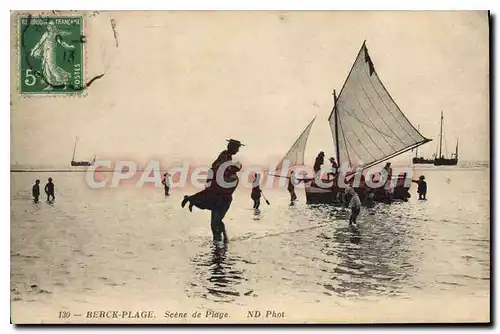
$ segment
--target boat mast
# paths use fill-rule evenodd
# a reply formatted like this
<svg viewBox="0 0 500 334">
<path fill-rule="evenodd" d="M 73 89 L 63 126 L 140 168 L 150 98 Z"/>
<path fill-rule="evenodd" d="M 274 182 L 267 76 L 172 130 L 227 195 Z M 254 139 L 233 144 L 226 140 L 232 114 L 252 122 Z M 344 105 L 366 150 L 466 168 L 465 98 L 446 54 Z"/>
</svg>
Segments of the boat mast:
<svg viewBox="0 0 500 334">
<path fill-rule="evenodd" d="M 418 145 L 416 148 L 415 158 L 419 157 L 418 156 Z M 417 130 L 419 133 L 419 126 L 418 124 Z"/>
<path fill-rule="evenodd" d="M 334 101 L 334 107 L 335 127 L 335 137 L 336 155 L 337 165 L 340 167 L 341 164 L 340 159 L 339 138 L 338 135 L 338 114 L 336 106 L 337 105 L 337 101 L 336 90 L 333 91 Z"/>
<path fill-rule="evenodd" d="M 442 137 L 443 121 L 443 113 L 441 110 L 441 117 L 440 134 L 440 139 L 439 154 L 438 158 L 441 158 L 442 154 Z"/>
<path fill-rule="evenodd" d="M 77 142 L 77 137 L 76 135 L 75 142 L 73 153 L 72 161 L 76 160 L 75 159 L 75 155 Z"/>
<path fill-rule="evenodd" d="M 455 154 L 455 158 L 458 162 L 458 139 L 457 137 L 456 150 Z"/>
</svg>

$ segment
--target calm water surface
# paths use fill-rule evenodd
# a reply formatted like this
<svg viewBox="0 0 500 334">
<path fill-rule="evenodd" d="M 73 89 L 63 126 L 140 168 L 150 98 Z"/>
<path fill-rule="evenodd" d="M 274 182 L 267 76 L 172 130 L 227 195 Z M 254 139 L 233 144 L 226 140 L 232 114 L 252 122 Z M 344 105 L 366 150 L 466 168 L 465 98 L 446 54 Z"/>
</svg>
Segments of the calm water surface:
<svg viewBox="0 0 500 334">
<path fill-rule="evenodd" d="M 357 230 L 349 228 L 344 214 L 326 206 L 307 206 L 302 191 L 297 206 L 289 207 L 287 190 L 268 190 L 264 192 L 271 205 L 262 202 L 260 213 L 252 210 L 249 189 L 236 190 L 232 206 L 225 220 L 230 238 L 228 248 L 214 248 L 211 242 L 210 211 L 180 209 L 180 202 L 186 191 L 173 188 L 171 197 L 165 198 L 159 188 L 138 189 L 128 186 L 112 189 L 91 190 L 84 184 L 84 173 L 11 173 L 11 299 L 14 319 L 56 319 L 58 310 L 69 309 L 73 312 L 115 307 L 127 308 L 146 307 L 190 312 L 195 309 L 232 310 L 242 317 L 252 307 L 272 307 L 277 310 L 284 310 L 295 319 L 301 308 L 311 307 L 305 318 L 311 319 L 312 313 L 340 321 L 347 319 L 359 310 L 370 321 L 384 319 L 378 311 L 385 307 L 392 312 L 405 303 L 419 300 L 421 310 L 409 305 L 405 314 L 413 315 L 441 301 L 461 303 L 455 314 L 470 305 L 487 320 L 489 316 L 490 251 L 489 169 L 484 167 L 459 168 L 458 167 L 424 168 L 428 187 L 428 201 L 415 200 L 416 186 L 412 186 L 412 198 L 406 203 L 379 206 L 372 210 L 362 209 Z M 36 178 L 41 178 L 42 186 L 50 175 L 56 184 L 56 202 L 52 205 L 42 202 L 35 205 L 31 199 L 31 186 Z M 30 310 L 38 310 L 35 317 Z"/>
</svg>

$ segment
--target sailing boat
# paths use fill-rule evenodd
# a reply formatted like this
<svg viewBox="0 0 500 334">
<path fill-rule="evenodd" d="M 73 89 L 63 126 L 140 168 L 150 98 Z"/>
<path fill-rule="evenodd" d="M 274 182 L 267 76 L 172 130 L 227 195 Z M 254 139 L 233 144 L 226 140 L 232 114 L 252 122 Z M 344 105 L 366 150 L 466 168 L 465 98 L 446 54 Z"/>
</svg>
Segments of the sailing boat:
<svg viewBox="0 0 500 334">
<path fill-rule="evenodd" d="M 351 168 L 362 172 L 380 163 L 395 157 L 432 140 L 423 136 L 409 121 L 394 101 L 382 83 L 376 72 L 365 42 L 361 47 L 338 97 L 334 89 L 334 106 L 328 119 L 336 151 L 336 160 L 339 166 L 347 165 Z M 323 203 L 334 204 L 339 203 L 340 194 L 344 191 L 339 183 L 325 180 L 321 182 L 313 181 L 305 184 L 307 203 Z M 405 198 L 409 197 L 408 188 L 399 181 L 392 196 Z M 355 189 L 362 198 L 370 192 L 379 193 L 378 189 L 371 189 L 362 181 L 360 186 Z M 295 147 L 294 152 L 301 152 L 303 161 L 304 147 Z M 346 177 L 353 180 L 354 172 Z M 384 201 L 386 198 L 378 196 L 378 200 Z M 308 139 L 301 139 L 301 143 L 305 144 Z M 305 135 L 305 130 L 299 139 Z"/>
<path fill-rule="evenodd" d="M 412 160 L 413 164 L 432 164 L 434 163 L 434 159 L 427 159 L 423 157 L 418 157 L 418 147 L 416 147 L 416 151 L 415 156 Z M 417 129 L 419 132 L 419 125 Z"/>
<path fill-rule="evenodd" d="M 276 167 L 274 171 L 280 171 L 282 173 L 292 167 L 303 166 L 304 162 L 305 149 L 310 132 L 316 117 L 314 117 L 302 132 L 295 142 Z M 275 176 L 281 176 L 286 177 L 286 172 L 285 175 L 269 174 Z"/>
<path fill-rule="evenodd" d="M 77 144 L 77 138 L 79 137 L 76 137 L 75 142 L 73 153 L 73 156 L 71 162 L 71 166 L 90 166 L 94 164 L 95 160 L 95 155 L 93 161 L 75 161 L 76 148 Z"/>
<path fill-rule="evenodd" d="M 457 141 L 456 146 L 455 153 L 452 153 L 450 158 L 445 158 L 442 154 L 442 148 L 443 126 L 443 113 L 441 110 L 441 117 L 440 134 L 439 153 L 435 159 L 434 160 L 434 164 L 435 166 L 448 165 L 457 165 L 458 161 L 458 138 Z"/>
</svg>

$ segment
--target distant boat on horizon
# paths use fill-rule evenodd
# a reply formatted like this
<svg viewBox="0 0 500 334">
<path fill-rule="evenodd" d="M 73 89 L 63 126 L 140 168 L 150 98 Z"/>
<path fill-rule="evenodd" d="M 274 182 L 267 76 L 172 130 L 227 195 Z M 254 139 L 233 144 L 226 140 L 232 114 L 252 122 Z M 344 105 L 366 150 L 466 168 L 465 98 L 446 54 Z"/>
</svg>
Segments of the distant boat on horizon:
<svg viewBox="0 0 500 334">
<path fill-rule="evenodd" d="M 91 161 L 75 161 L 76 148 L 77 144 L 77 138 L 79 137 L 76 137 L 75 142 L 72 159 L 71 162 L 71 166 L 92 166 L 94 163 L 96 158 L 94 155 L 94 159 Z"/>
<path fill-rule="evenodd" d="M 413 164 L 432 164 L 434 163 L 434 159 L 427 159 L 423 157 L 419 157 L 418 154 L 418 147 L 417 145 L 416 150 L 415 156 L 412 160 Z M 420 131 L 420 129 L 419 124 L 417 130 Z"/>
<path fill-rule="evenodd" d="M 457 140 L 455 152 L 456 153 L 452 153 L 450 158 L 446 158 L 442 153 L 442 148 L 443 126 L 443 113 L 441 110 L 441 115 L 440 136 L 439 153 L 437 156 L 434 160 L 434 164 L 435 166 L 439 166 L 446 165 L 453 166 L 458 164 L 458 137 Z"/>
</svg>

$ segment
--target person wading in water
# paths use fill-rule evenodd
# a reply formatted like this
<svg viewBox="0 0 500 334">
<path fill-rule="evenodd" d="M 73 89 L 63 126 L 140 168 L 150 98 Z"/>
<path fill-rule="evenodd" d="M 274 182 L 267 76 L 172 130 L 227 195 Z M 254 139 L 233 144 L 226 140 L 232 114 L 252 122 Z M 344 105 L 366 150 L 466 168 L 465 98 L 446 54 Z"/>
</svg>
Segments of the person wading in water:
<svg viewBox="0 0 500 334">
<path fill-rule="evenodd" d="M 295 185 L 301 181 L 296 179 L 295 171 L 292 171 L 289 177 L 288 178 L 288 182 L 287 189 L 290 194 L 290 205 L 293 205 L 297 198 L 297 196 L 295 192 Z"/>
<path fill-rule="evenodd" d="M 297 199 L 297 196 L 295 192 L 295 186 L 296 186 L 301 182 L 307 182 L 313 180 L 310 178 L 297 178 L 296 173 L 295 171 L 291 171 L 290 176 L 287 176 L 288 180 L 287 189 L 290 194 L 290 204 L 292 207 Z"/>
<path fill-rule="evenodd" d="M 52 178 L 49 177 L 48 179 L 48 183 L 45 185 L 44 190 L 47 196 L 47 202 L 51 202 L 50 198 L 52 197 L 52 203 L 55 199 L 55 195 L 54 183 L 52 182 Z"/>
<path fill-rule="evenodd" d="M 350 187 L 346 189 L 347 192 L 350 196 L 349 205 L 348 205 L 351 210 L 351 214 L 349 220 L 349 225 L 353 226 L 357 226 L 357 222 L 356 220 L 358 215 L 359 215 L 361 208 L 361 202 L 359 196 L 356 192 L 352 187 Z"/>
<path fill-rule="evenodd" d="M 426 200 L 427 186 L 425 179 L 425 176 L 421 175 L 418 181 L 414 180 L 411 181 L 418 184 L 417 194 L 418 193 L 419 195 L 419 200 Z"/>
<path fill-rule="evenodd" d="M 35 203 L 37 203 L 39 202 L 40 190 L 40 181 L 38 178 L 35 182 L 35 186 L 34 184 L 32 188 L 32 193 L 34 200 Z"/>
<path fill-rule="evenodd" d="M 211 228 L 214 241 L 222 241 L 222 236 L 224 236 L 224 242 L 228 242 L 225 226 L 222 220 L 229 209 L 232 201 L 232 195 L 239 181 L 237 174 L 242 168 L 241 164 L 232 162 L 233 156 L 238 152 L 240 147 L 245 145 L 238 140 L 228 139 L 227 149 L 221 152 L 217 158 L 212 164 L 207 181 L 207 188 L 191 196 L 185 196 L 180 206 L 184 207 L 189 201 L 189 209 L 191 210 L 193 206 L 203 209 L 211 210 Z"/>
<path fill-rule="evenodd" d="M 260 188 L 260 174 L 256 173 L 253 181 L 252 186 L 251 198 L 254 202 L 253 209 L 259 209 L 260 205 L 261 192 L 262 192 Z"/>
<path fill-rule="evenodd" d="M 170 185 L 169 178 L 170 174 L 168 172 L 164 174 L 164 179 L 162 181 L 163 187 L 164 185 L 164 190 L 165 196 L 169 196 L 169 191 Z"/>
</svg>

